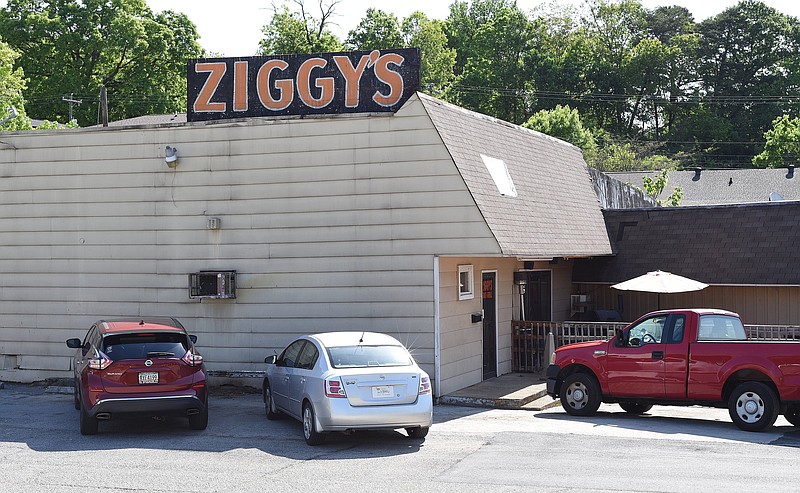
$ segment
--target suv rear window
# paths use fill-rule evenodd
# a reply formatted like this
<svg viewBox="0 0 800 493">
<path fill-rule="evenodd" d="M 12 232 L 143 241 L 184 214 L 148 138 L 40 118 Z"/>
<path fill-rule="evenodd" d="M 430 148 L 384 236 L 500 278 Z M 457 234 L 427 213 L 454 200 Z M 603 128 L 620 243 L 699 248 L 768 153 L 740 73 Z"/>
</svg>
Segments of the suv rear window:
<svg viewBox="0 0 800 493">
<path fill-rule="evenodd" d="M 330 360 L 332 364 L 335 368 L 354 368 L 377 367 L 400 366 L 409 366 L 413 363 L 406 350 L 401 346 L 386 345 L 374 346 L 356 345 L 358 346 L 349 346 L 331 347 L 327 349 Z"/>
<path fill-rule="evenodd" d="M 178 333 L 135 333 L 133 334 L 117 334 L 106 336 L 103 341 L 103 352 L 113 361 L 128 359 L 167 358 L 182 358 L 189 348 L 186 335 Z"/>
</svg>

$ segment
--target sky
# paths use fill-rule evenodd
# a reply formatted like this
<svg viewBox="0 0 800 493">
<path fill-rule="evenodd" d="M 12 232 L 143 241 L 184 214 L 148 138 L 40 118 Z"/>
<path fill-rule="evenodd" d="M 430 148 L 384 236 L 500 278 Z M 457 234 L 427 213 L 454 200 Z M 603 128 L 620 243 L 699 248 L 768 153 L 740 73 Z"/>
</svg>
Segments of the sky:
<svg viewBox="0 0 800 493">
<path fill-rule="evenodd" d="M 208 52 L 230 57 L 255 55 L 261 35 L 261 29 L 271 18 L 273 1 L 269 0 L 230 0 L 222 7 L 220 2 L 205 0 L 147 0 L 148 5 L 156 12 L 168 9 L 183 12 L 195 23 L 201 36 L 200 43 Z M 408 0 L 385 2 L 361 0 L 341 0 L 336 7 L 337 16 L 332 31 L 343 40 L 362 18 L 369 6 L 394 13 L 400 21 L 414 11 L 420 10 L 430 18 L 443 19 L 447 17 L 452 0 Z M 642 4 L 648 9 L 668 5 L 679 5 L 688 8 L 698 22 L 717 14 L 739 2 L 732 0 L 642 0 Z M 786 14 L 800 17 L 800 0 L 766 0 L 765 3 Z M 519 7 L 526 12 L 545 2 L 541 0 L 516 0 Z M 559 0 L 561 4 L 581 5 L 583 0 Z M 306 0 L 306 7 L 316 7 L 318 0 Z M 276 5 L 282 5 L 281 0 L 274 0 Z"/>
</svg>

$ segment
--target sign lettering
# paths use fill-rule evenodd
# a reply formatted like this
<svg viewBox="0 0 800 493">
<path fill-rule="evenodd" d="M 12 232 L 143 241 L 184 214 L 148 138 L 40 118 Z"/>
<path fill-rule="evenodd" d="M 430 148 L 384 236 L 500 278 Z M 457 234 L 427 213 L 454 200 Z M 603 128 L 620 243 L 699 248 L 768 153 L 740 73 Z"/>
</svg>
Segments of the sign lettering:
<svg viewBox="0 0 800 493">
<path fill-rule="evenodd" d="M 414 92 L 419 89 L 420 53 L 418 48 L 361 52 L 306 55 L 289 55 L 189 60 L 187 73 L 188 121 L 265 116 L 397 111 Z"/>
</svg>

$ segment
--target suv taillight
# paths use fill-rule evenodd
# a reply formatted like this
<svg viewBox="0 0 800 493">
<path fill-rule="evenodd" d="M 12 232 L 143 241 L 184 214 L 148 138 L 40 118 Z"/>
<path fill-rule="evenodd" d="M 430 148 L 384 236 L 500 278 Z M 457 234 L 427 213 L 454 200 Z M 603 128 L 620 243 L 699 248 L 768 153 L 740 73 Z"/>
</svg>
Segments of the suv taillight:
<svg viewBox="0 0 800 493">
<path fill-rule="evenodd" d="M 87 360 L 88 366 L 90 369 L 99 370 L 104 370 L 110 366 L 114 362 L 109 358 L 101 351 L 96 351 L 95 357 Z"/>
<path fill-rule="evenodd" d="M 192 350 L 188 350 L 186 354 L 183 356 L 182 361 L 183 361 L 190 366 L 200 366 L 203 362 L 203 358 L 201 355 L 193 353 Z"/>
<path fill-rule="evenodd" d="M 344 389 L 342 385 L 341 379 L 337 377 L 338 378 L 325 379 L 324 383 L 325 389 L 325 394 L 327 397 L 338 398 L 346 398 L 346 394 Z"/>
<path fill-rule="evenodd" d="M 422 377 L 420 380 L 419 390 L 418 393 L 419 395 L 431 393 L 431 385 L 429 377 Z"/>
</svg>

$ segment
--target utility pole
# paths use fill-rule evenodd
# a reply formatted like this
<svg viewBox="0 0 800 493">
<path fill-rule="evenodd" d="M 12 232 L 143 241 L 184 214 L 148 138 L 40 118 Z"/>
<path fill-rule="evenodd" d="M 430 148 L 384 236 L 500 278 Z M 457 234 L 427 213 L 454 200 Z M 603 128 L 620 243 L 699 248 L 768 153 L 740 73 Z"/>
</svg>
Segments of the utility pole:
<svg viewBox="0 0 800 493">
<path fill-rule="evenodd" d="M 102 118 L 102 123 L 103 127 L 108 127 L 108 109 L 107 90 L 104 84 L 101 86 L 100 97 L 101 112 Z"/>
<path fill-rule="evenodd" d="M 62 97 L 62 101 L 64 101 L 69 103 L 69 121 L 73 121 L 73 114 L 72 110 L 74 104 L 80 105 L 82 102 L 82 100 L 75 100 L 73 97 L 73 93 L 70 93 L 70 94 L 69 98 L 66 97 Z"/>
</svg>

